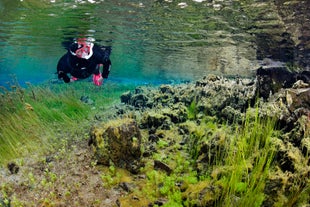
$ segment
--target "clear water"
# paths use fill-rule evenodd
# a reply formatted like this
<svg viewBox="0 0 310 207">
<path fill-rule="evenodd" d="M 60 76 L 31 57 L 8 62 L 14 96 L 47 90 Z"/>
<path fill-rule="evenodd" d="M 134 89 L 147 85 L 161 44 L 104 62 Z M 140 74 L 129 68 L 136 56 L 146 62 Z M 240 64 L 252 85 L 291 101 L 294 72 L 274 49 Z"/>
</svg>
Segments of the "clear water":
<svg viewBox="0 0 310 207">
<path fill-rule="evenodd" d="M 112 63 L 112 69 L 109 80 L 124 81 L 158 82 L 191 80 L 199 78 L 210 73 L 229 75 L 249 76 L 258 63 L 257 58 L 257 26 L 259 17 L 267 20 L 266 29 L 271 24 L 278 25 L 278 22 L 272 22 L 279 18 L 276 13 L 271 12 L 276 10 L 274 5 L 268 1 L 222 0 L 194 0 L 177 1 L 173 0 L 84 0 L 0 0 L 0 85 L 4 85 L 10 80 L 12 74 L 16 75 L 19 82 L 41 83 L 55 79 L 56 66 L 59 58 L 66 52 L 61 43 L 78 36 L 86 36 L 95 38 L 96 42 L 102 45 L 110 45 L 113 49 L 111 57 Z"/>
</svg>

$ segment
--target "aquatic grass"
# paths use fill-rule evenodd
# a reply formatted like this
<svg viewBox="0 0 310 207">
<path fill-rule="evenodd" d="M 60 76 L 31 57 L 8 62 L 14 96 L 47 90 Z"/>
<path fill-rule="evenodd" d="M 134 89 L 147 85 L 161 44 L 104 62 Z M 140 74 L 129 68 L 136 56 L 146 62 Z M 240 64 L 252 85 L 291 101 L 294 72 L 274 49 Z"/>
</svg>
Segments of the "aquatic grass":
<svg viewBox="0 0 310 207">
<path fill-rule="evenodd" d="M 12 113 L 9 113 L 1 111 L 0 121 L 1 125 L 0 134 L 0 163 L 7 159 L 12 157 L 19 156 L 27 150 L 25 149 L 32 150 L 36 147 L 33 142 L 35 141 L 37 145 L 43 146 L 42 148 L 47 145 L 41 145 L 43 140 L 37 138 L 41 138 L 48 133 L 48 129 L 42 128 L 40 121 L 37 116 L 33 111 L 24 110 L 20 110 Z"/>
<path fill-rule="evenodd" d="M 202 145 L 206 145 L 204 150 L 210 151 L 206 157 L 209 164 L 208 171 L 207 168 L 204 175 L 200 173 L 198 183 L 193 185 L 194 187 L 199 188 L 199 183 L 207 181 L 212 177 L 212 182 L 208 185 L 220 186 L 221 191 L 214 195 L 215 206 L 261 206 L 266 196 L 264 193 L 265 184 L 272 169 L 272 165 L 276 151 L 272 143 L 273 137 L 278 137 L 280 132 L 276 131 L 276 122 L 271 118 L 261 118 L 259 112 L 258 107 L 248 109 L 243 121 L 240 125 L 238 122 L 232 124 L 224 123 L 218 123 L 215 121 L 207 120 L 201 121 L 201 125 L 191 132 L 188 144 L 188 152 L 194 163 L 198 164 L 197 161 Z M 200 202 L 208 201 L 208 198 L 195 201 L 191 199 L 186 201 L 188 206 L 196 205 Z M 203 189 L 197 191 L 198 194 Z"/>
<path fill-rule="evenodd" d="M 29 101 L 29 103 L 32 107 L 35 113 L 39 116 L 42 121 L 47 122 L 69 122 L 69 120 L 75 120 L 83 118 L 86 118 L 90 111 L 90 108 L 84 104 L 78 99 L 67 93 L 58 95 L 56 95 L 52 92 L 46 89 L 44 91 L 46 98 L 39 101 Z"/>
<path fill-rule="evenodd" d="M 225 124 L 220 124 L 215 120 L 211 118 L 213 117 L 206 117 L 204 118 L 203 118 L 200 125 L 198 126 L 191 127 L 190 139 L 188 141 L 187 146 L 188 146 L 187 150 L 189 154 L 192 159 L 192 164 L 196 165 L 197 160 L 200 154 L 201 148 L 204 144 L 209 143 L 207 144 L 211 147 L 212 143 L 210 143 L 210 139 L 214 139 L 213 138 L 217 140 L 221 146 L 225 145 L 226 134 L 229 130 L 229 126 Z M 222 161 L 221 161 L 224 156 L 225 152 L 222 152 L 219 145 L 214 158 L 209 153 L 209 159 L 208 161 L 210 165 L 214 165 L 215 163 L 220 164 L 222 164 Z"/>
<path fill-rule="evenodd" d="M 0 104 L 1 108 L 0 115 L 0 165 L 11 159 L 19 157 L 31 151 L 36 152 L 43 152 L 50 148 L 57 145 L 57 139 L 60 131 L 69 130 L 80 129 L 81 121 L 86 120 L 95 113 L 92 109 L 94 106 L 84 103 L 80 100 L 81 96 L 88 96 L 95 101 L 96 107 L 100 107 L 104 108 L 109 106 L 119 100 L 119 95 L 126 90 L 134 86 L 129 86 L 121 87 L 115 84 L 106 84 L 102 88 L 94 86 L 87 82 L 79 82 L 72 84 L 45 84 L 38 86 L 34 86 L 27 82 L 27 88 L 22 88 L 15 79 L 7 87 L 0 87 Z"/>
<path fill-rule="evenodd" d="M 276 151 L 273 144 L 273 137 L 280 137 L 280 132 L 276 130 L 276 122 L 271 118 L 261 118 L 258 108 L 248 108 L 242 123 L 219 123 L 211 119 L 202 119 L 198 127 L 191 124 L 193 120 L 183 124 L 181 127 L 189 131 L 189 139 L 186 144 L 188 150 L 184 153 L 176 152 L 161 143 L 157 143 L 157 147 L 161 151 L 153 154 L 152 158 L 160 160 L 165 163 L 173 169 L 169 174 L 163 171 L 154 169 L 152 165 L 147 166 L 140 171 L 146 174 L 146 179 L 139 182 L 139 186 L 135 192 L 130 193 L 128 197 L 135 195 L 139 198 L 144 198 L 152 202 L 156 201 L 160 198 L 168 199 L 164 206 L 261 206 L 266 198 L 265 191 L 265 183 L 268 181 L 270 173 L 274 170 L 272 166 L 275 156 Z M 216 147 L 211 149 L 215 151 L 214 160 L 205 160 L 206 174 L 201 174 L 200 170 L 197 166 L 203 164 L 196 162 L 200 156 L 202 144 L 209 144 Z M 300 193 L 309 192 L 303 188 L 300 188 Z M 296 194 L 292 194 L 292 201 L 294 201 Z M 171 156 L 166 154 L 168 149 Z"/>
<path fill-rule="evenodd" d="M 190 139 L 188 145 L 189 145 L 188 148 L 189 153 L 194 162 L 195 163 L 199 155 L 200 147 L 201 149 L 201 143 L 200 145 L 201 140 L 205 137 L 205 128 L 201 127 L 196 127 L 196 128 L 190 135 Z"/>
<path fill-rule="evenodd" d="M 197 107 L 197 103 L 196 100 L 193 100 L 190 105 L 189 105 L 187 109 L 188 119 L 192 120 L 197 118 L 198 111 Z"/>
<path fill-rule="evenodd" d="M 261 206 L 261 205 L 265 198 L 264 189 L 266 181 L 268 177 L 275 154 L 275 150 L 271 140 L 276 134 L 275 125 L 275 121 L 271 119 L 263 119 L 259 117 L 258 109 L 253 116 L 247 115 L 241 127 L 237 127 L 235 133 L 232 138 L 225 161 L 224 165 L 228 166 L 230 170 L 222 177 L 219 181 L 223 188 L 222 196 L 218 202 L 219 206 L 226 206 L 232 203 L 236 203 L 237 206 Z"/>
</svg>

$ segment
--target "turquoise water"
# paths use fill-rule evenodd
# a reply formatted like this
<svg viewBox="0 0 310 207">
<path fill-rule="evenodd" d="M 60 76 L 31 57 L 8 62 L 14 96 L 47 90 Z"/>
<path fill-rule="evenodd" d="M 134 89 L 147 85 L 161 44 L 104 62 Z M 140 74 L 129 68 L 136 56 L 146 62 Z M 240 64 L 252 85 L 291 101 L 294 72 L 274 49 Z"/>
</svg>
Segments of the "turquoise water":
<svg viewBox="0 0 310 207">
<path fill-rule="evenodd" d="M 257 35 L 264 31 L 264 35 L 271 24 L 279 25 L 279 17 L 276 6 L 270 1 L 257 1 L 229 0 L 217 1 L 189 0 L 185 1 L 159 0 L 134 0 L 130 1 L 96 0 L 0 0 L 0 85 L 4 85 L 15 75 L 21 84 L 25 82 L 38 83 L 50 81 L 56 78 L 55 74 L 57 61 L 66 51 L 62 45 L 63 42 L 78 36 L 85 36 L 94 38 L 98 44 L 112 46 L 112 68 L 109 79 L 111 81 L 168 82 L 194 80 L 210 73 L 215 73 L 230 76 L 238 75 L 245 76 L 254 75 L 252 70 L 258 66 L 257 49 L 270 46 L 268 39 L 258 46 Z M 281 28 L 277 28 L 280 32 L 272 35 L 281 37 L 284 24 Z M 262 54 L 269 58 L 268 54 Z"/>
</svg>

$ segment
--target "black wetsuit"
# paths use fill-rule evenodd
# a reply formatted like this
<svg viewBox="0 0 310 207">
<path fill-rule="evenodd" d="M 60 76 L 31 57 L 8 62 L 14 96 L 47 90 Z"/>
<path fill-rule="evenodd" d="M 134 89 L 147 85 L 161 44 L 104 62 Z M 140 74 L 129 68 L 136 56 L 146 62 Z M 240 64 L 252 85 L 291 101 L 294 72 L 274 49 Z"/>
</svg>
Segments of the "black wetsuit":
<svg viewBox="0 0 310 207">
<path fill-rule="evenodd" d="M 109 58 L 111 51 L 111 47 L 107 46 L 102 46 L 94 45 L 92 49 L 94 54 L 88 59 L 79 58 L 71 53 L 70 50 L 75 52 L 75 47 L 77 47 L 77 43 L 73 43 L 68 50 L 68 52 L 63 56 L 62 56 L 58 62 L 57 69 L 58 78 L 63 80 L 67 83 L 71 81 L 67 74 L 70 74 L 76 78 L 81 79 L 89 78 L 88 77 L 93 74 L 97 75 L 100 73 L 99 68 L 99 64 L 103 64 L 103 68 L 102 77 L 107 78 L 109 74 L 110 70 L 111 62 Z"/>
</svg>

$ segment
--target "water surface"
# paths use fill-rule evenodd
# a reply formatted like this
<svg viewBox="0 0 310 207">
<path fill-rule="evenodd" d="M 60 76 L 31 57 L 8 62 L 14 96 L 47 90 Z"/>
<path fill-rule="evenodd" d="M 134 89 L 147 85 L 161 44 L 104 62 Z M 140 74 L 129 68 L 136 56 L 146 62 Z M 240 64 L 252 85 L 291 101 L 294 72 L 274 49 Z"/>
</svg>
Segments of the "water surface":
<svg viewBox="0 0 310 207">
<path fill-rule="evenodd" d="M 85 36 L 94 38 L 98 44 L 112 46 L 112 69 L 109 80 L 124 81 L 158 82 L 192 80 L 213 73 L 229 76 L 249 76 L 253 74 L 252 70 L 258 67 L 258 60 L 267 57 L 274 57 L 283 60 L 290 60 L 289 52 L 294 49 L 294 37 L 288 33 L 288 37 L 283 36 L 285 29 L 285 23 L 278 13 L 279 7 L 271 1 L 237 0 L 220 0 L 216 1 L 190 0 L 185 1 L 163 0 L 133 0 L 129 1 L 121 0 L 90 0 L 86 1 L 78 0 L 0 0 L 0 85 L 5 85 L 13 73 L 21 83 L 28 81 L 34 83 L 46 82 L 56 78 L 55 74 L 57 61 L 66 51 L 61 43 L 69 41 L 78 36 Z M 284 49 L 270 50 L 277 47 L 276 43 L 285 40 L 292 43 L 286 43 Z M 292 46 L 291 50 L 287 50 L 287 45 Z"/>
</svg>

